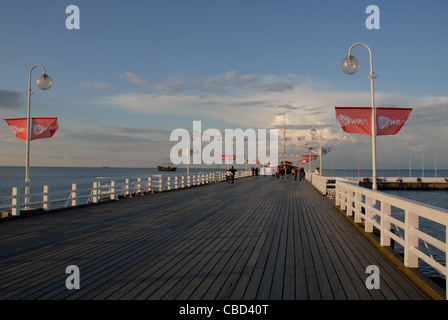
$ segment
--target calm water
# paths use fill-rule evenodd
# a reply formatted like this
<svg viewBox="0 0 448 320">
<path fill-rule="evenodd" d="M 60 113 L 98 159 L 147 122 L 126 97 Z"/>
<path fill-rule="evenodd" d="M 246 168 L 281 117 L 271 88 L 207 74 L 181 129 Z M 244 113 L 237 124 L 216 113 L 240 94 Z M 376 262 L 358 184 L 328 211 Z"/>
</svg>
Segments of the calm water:
<svg viewBox="0 0 448 320">
<path fill-rule="evenodd" d="M 140 175 L 143 177 L 154 174 L 173 175 L 186 174 L 186 168 L 178 168 L 176 172 L 160 172 L 155 168 L 113 168 L 69 167 L 30 167 L 30 181 L 73 179 L 90 179 L 98 177 L 129 176 L 136 176 Z M 416 201 L 446 209 L 448 210 L 448 191 L 416 191 L 392 190 L 386 192 L 388 193 Z M 411 177 L 448 177 L 448 170 L 437 170 L 437 173 L 432 170 L 413 170 L 410 174 L 409 169 L 396 169 L 392 170 L 378 170 L 378 177 L 409 177 L 411 173 Z M 0 167 L 0 182 L 20 182 L 24 181 L 25 175 L 24 167 Z M 346 177 L 358 177 L 362 178 L 371 176 L 371 170 L 345 169 L 324 169 L 323 174 L 327 176 Z M 445 241 L 445 228 L 428 221 L 420 221 L 420 228 L 425 229 L 429 233 L 442 241 Z M 421 243 L 420 248 L 425 252 L 432 254 L 436 260 L 444 264 L 445 258 L 445 253 L 441 252 L 436 248 Z M 422 272 L 430 276 L 440 277 L 441 275 L 423 262 L 421 262 L 420 268 Z M 200 172 L 209 172 L 224 171 L 225 168 L 196 169 L 190 168 L 190 174 L 196 174 Z M 396 244 L 394 249 L 402 253 L 402 248 Z M 401 213 L 396 212 L 397 219 Z M 400 230 L 396 230 L 396 234 L 400 234 Z"/>
<path fill-rule="evenodd" d="M 141 175 L 142 177 L 149 176 L 153 174 L 173 175 L 186 174 L 187 172 L 186 168 L 179 168 L 174 172 L 160 172 L 155 168 L 129 168 L 99 167 L 30 167 L 30 181 L 54 180 L 87 179 L 91 179 L 99 177 L 109 177 L 136 176 Z M 25 180 L 25 167 L 0 166 L 0 182 L 21 182 Z M 190 168 L 190 174 L 196 174 L 200 172 L 212 172 L 221 171 L 224 169 L 200 169 Z"/>
</svg>

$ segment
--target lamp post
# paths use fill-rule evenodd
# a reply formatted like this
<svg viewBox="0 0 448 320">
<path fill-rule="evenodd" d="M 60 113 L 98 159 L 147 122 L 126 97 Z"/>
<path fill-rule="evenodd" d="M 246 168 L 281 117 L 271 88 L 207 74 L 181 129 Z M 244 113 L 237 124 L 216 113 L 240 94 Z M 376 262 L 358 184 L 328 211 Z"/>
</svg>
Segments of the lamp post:
<svg viewBox="0 0 448 320">
<path fill-rule="evenodd" d="M 32 72 L 36 67 L 40 67 L 44 72 L 37 78 L 36 83 L 39 88 L 43 90 L 47 90 L 51 88 L 52 84 L 52 78 L 46 74 L 45 68 L 41 65 L 34 65 L 29 72 L 29 85 L 27 93 L 28 97 L 27 125 L 27 130 L 26 153 L 26 165 L 25 182 L 29 182 L 29 153 L 30 149 L 31 129 L 31 120 L 30 115 L 31 97 L 32 93 L 31 84 L 31 76 Z M 29 187 L 27 185 L 26 190 L 27 195 L 28 193 Z"/>
<path fill-rule="evenodd" d="M 319 174 L 322 175 L 322 130 L 321 125 L 320 123 L 315 123 L 310 131 L 310 133 L 313 137 L 314 136 L 317 134 L 317 129 L 316 131 L 315 126 L 316 124 L 319 125 L 320 131 L 320 146 L 319 153 L 320 161 Z"/>
<path fill-rule="evenodd" d="M 341 63 L 341 68 L 343 72 L 350 75 L 356 73 L 359 69 L 359 60 L 355 57 L 351 55 L 351 51 L 354 47 L 358 45 L 362 45 L 366 47 L 369 51 L 370 57 L 370 71 L 369 78 L 371 82 L 371 98 L 372 118 L 371 125 L 372 147 L 372 164 L 373 178 L 372 189 L 377 190 L 376 160 L 376 113 L 374 101 L 374 80 L 377 76 L 374 76 L 373 65 L 372 52 L 371 48 L 367 45 L 363 43 L 356 43 L 349 48 L 348 56 L 343 59 Z"/>
</svg>

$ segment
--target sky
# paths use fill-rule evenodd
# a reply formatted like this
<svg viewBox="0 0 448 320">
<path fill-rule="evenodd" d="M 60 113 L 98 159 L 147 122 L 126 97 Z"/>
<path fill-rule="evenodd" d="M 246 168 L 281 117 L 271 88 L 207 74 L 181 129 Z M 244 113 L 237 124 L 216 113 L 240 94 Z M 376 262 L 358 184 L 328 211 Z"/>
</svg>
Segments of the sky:
<svg viewBox="0 0 448 320">
<path fill-rule="evenodd" d="M 397 135 L 377 137 L 377 169 L 410 168 L 433 168 L 448 169 L 448 152 L 446 144 L 448 133 L 448 81 L 446 77 L 448 44 L 446 39 L 448 2 L 437 0 L 368 0 L 309 1 L 293 0 L 208 0 L 48 1 L 2 0 L 0 6 L 0 166 L 25 166 L 25 142 L 16 138 L 3 119 L 26 117 L 29 71 L 33 65 L 42 64 L 53 81 L 52 88 L 43 92 L 35 84 L 41 72 L 37 67 L 32 73 L 31 117 L 58 117 L 59 129 L 52 138 L 31 141 L 30 166 L 155 167 L 166 159 L 177 142 L 169 140 L 172 131 L 179 128 L 189 129 L 195 121 L 201 121 L 202 129 L 278 129 L 290 139 L 284 148 L 291 158 L 304 152 L 303 140 L 310 146 L 318 146 L 320 141 L 311 139 L 310 130 L 315 126 L 322 131 L 323 145 L 334 149 L 323 158 L 323 167 L 344 168 L 372 168 L 371 136 L 344 133 L 335 117 L 335 106 L 370 107 L 369 52 L 365 47 L 357 46 L 351 51 L 360 61 L 360 70 L 352 76 L 342 73 L 340 63 L 354 43 L 363 42 L 372 49 L 375 78 L 375 106 L 414 108 L 409 119 Z M 79 7 L 79 29 L 67 29 L 66 22 L 73 12 L 65 13 L 70 4 Z M 366 23 L 372 13 L 365 13 L 370 4 L 379 8 L 379 29 L 368 29 Z M 300 143 L 293 137 L 303 137 Z M 279 150 L 284 151 L 281 140 Z"/>
</svg>

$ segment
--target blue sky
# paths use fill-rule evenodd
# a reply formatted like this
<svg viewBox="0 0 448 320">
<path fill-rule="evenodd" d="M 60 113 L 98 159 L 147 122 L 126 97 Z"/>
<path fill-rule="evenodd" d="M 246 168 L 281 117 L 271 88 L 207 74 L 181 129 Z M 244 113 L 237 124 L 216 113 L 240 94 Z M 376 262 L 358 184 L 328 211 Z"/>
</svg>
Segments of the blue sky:
<svg viewBox="0 0 448 320">
<path fill-rule="evenodd" d="M 0 118 L 26 117 L 26 94 L 29 69 L 36 64 L 43 64 L 55 83 L 49 91 L 41 91 L 34 85 L 40 70 L 33 71 L 32 116 L 58 116 L 60 129 L 53 138 L 33 141 L 31 148 L 31 166 L 100 166 L 153 167 L 167 158 L 175 142 L 169 141 L 171 130 L 192 127 L 192 120 L 202 120 L 202 128 L 281 128 L 286 117 L 287 135 L 309 137 L 309 131 L 316 122 L 323 123 L 324 144 L 335 149 L 324 158 L 324 167 L 356 168 L 359 154 L 362 168 L 371 168 L 370 137 L 343 133 L 334 115 L 334 106 L 370 106 L 369 52 L 360 45 L 352 50 L 362 65 L 357 74 L 348 76 L 341 71 L 340 63 L 353 43 L 364 42 L 372 48 L 375 75 L 375 98 L 377 106 L 414 107 L 404 128 L 396 136 L 378 137 L 378 168 L 408 168 L 410 153 L 414 167 L 421 167 L 421 154 L 425 152 L 425 168 L 433 168 L 436 151 L 438 168 L 448 168 L 448 155 L 445 138 L 448 134 L 448 82 L 446 78 L 448 45 L 446 39 L 448 2 L 436 0 L 342 1 L 223 0 L 107 1 L 6 1 L 0 1 L 0 73 Z M 0 127 L 0 165 L 23 165 L 25 156 L 25 142 L 17 139 L 2 120 Z M 65 7 L 76 4 L 80 11 L 80 30 L 67 30 Z M 380 30 L 366 29 L 366 7 L 373 4 L 380 8 Z M 287 145 L 288 154 L 302 151 L 300 145 Z"/>
</svg>

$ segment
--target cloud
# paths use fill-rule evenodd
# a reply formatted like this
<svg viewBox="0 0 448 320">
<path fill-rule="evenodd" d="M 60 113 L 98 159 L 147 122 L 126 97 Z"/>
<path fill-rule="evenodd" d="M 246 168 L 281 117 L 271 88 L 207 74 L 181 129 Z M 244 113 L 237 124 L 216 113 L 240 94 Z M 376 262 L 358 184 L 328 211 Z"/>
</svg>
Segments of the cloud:
<svg viewBox="0 0 448 320">
<path fill-rule="evenodd" d="M 430 149 L 428 145 L 418 145 L 414 146 L 410 146 L 408 149 L 413 153 L 419 153 L 426 152 Z"/>
<path fill-rule="evenodd" d="M 138 144 L 144 142 L 152 142 L 152 140 L 147 138 L 137 137 L 126 135 L 117 134 L 113 134 L 94 132 L 74 132 L 64 136 L 64 140 L 70 140 L 87 141 L 90 143 L 96 143 L 100 145 L 105 144 L 128 144 L 126 143 Z"/>
<path fill-rule="evenodd" d="M 207 77 L 200 79 L 177 79 L 157 84 L 153 93 L 130 93 L 105 96 L 93 102 L 105 106 L 122 109 L 139 114 L 170 116 L 174 123 L 197 120 L 204 120 L 203 131 L 210 121 L 215 121 L 217 127 L 224 123 L 229 128 L 278 128 L 280 133 L 286 125 L 286 136 L 292 137 L 288 149 L 297 150 L 303 147 L 304 142 L 314 145 L 319 143 L 310 138 L 310 130 L 316 122 L 321 123 L 324 142 L 325 146 L 338 146 L 333 155 L 343 158 L 349 156 L 350 152 L 358 152 L 362 148 L 370 149 L 370 136 L 355 134 L 347 134 L 342 130 L 335 117 L 335 106 L 370 106 L 370 91 L 344 91 L 325 82 L 322 86 L 318 80 L 299 75 L 238 75 L 233 70 L 214 77 Z M 378 106 L 412 107 L 413 111 L 406 124 L 396 136 L 379 137 L 378 148 L 388 148 L 389 152 L 408 154 L 410 147 L 425 145 L 425 141 L 431 141 L 431 147 L 444 145 L 443 137 L 448 135 L 448 97 L 417 97 L 394 92 L 378 92 L 374 97 Z M 152 133 L 147 128 L 107 127 L 112 132 L 126 134 Z M 293 137 L 305 137 L 301 141 Z"/>
<path fill-rule="evenodd" d="M 448 113 L 445 111 L 448 110 L 448 101 L 447 103 L 438 105 L 423 105 L 414 107 L 409 118 L 408 123 L 416 126 L 439 125 L 448 125 Z M 432 101 L 429 102 L 432 103 Z"/>
<path fill-rule="evenodd" d="M 257 85 L 250 88 L 250 90 L 254 91 L 258 91 L 265 92 L 263 91 L 272 92 L 280 92 L 292 90 L 299 85 L 300 85 L 300 83 L 294 82 L 276 82 L 278 83 L 263 84 Z"/>
<path fill-rule="evenodd" d="M 255 82 L 259 81 L 258 75 L 252 74 L 237 76 L 236 71 L 229 71 L 221 75 L 214 77 L 210 77 L 204 80 L 196 81 L 196 83 L 202 92 L 225 92 L 230 89 L 239 91 L 246 89 L 250 85 L 254 84 Z"/>
<path fill-rule="evenodd" d="M 238 76 L 236 71 L 228 71 L 221 75 L 214 77 L 208 77 L 204 79 L 195 79 L 191 80 L 179 79 L 170 79 L 166 81 L 157 83 L 154 88 L 161 93 L 170 95 L 189 94 L 205 95 L 210 94 L 233 94 L 238 91 L 247 90 L 248 87 L 258 81 L 258 76 L 253 74 Z"/>
<path fill-rule="evenodd" d="M 165 92 L 168 93 L 176 94 L 184 92 L 190 89 L 194 88 L 185 81 L 177 81 L 173 82 L 163 83 L 158 83 L 156 84 L 156 88 Z"/>
<path fill-rule="evenodd" d="M 109 87 L 111 86 L 111 84 L 104 82 L 85 82 L 80 85 L 83 87 L 92 87 L 98 89 Z"/>
<path fill-rule="evenodd" d="M 126 72 L 126 73 L 120 75 L 120 78 L 124 79 L 130 82 L 138 84 L 145 84 L 149 83 L 149 80 L 136 75 L 130 72 Z"/>
<path fill-rule="evenodd" d="M 72 121 L 82 123 L 92 123 L 92 120 L 91 119 L 79 118 L 75 118 L 77 119 L 73 119 Z"/>
<path fill-rule="evenodd" d="M 16 109 L 22 107 L 24 104 L 24 96 L 22 93 L 8 90 L 1 90 L 0 88 L 0 109 Z"/>
<path fill-rule="evenodd" d="M 148 134 L 159 133 L 168 134 L 172 131 L 168 130 L 164 130 L 149 128 L 140 128 L 125 126 L 110 126 L 100 125 L 100 127 L 101 127 L 108 130 L 109 131 L 117 133 L 130 134 Z"/>
</svg>

